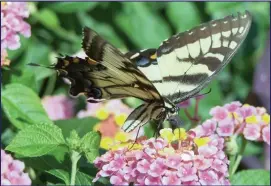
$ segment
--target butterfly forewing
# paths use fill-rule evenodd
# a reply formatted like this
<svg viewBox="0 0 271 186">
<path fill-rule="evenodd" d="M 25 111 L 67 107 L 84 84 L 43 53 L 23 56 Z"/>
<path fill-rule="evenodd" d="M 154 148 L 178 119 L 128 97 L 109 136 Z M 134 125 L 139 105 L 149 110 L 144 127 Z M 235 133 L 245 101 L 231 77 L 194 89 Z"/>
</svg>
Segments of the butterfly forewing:
<svg viewBox="0 0 271 186">
<path fill-rule="evenodd" d="M 90 79 L 92 82 L 94 87 L 101 91 L 100 99 L 110 99 L 121 98 L 131 96 L 147 101 L 154 100 L 154 99 L 161 100 L 160 95 L 152 84 L 141 71 L 137 69 L 135 65 L 117 49 L 110 44 L 102 38 L 95 32 L 89 28 L 85 27 L 83 31 L 84 36 L 82 46 L 86 54 L 91 62 L 93 61 L 105 68 L 98 70 L 94 70 L 90 73 L 86 74 L 86 78 Z M 89 100 L 99 100 L 94 97 L 89 96 Z"/>
<path fill-rule="evenodd" d="M 229 62 L 245 38 L 249 30 L 251 23 L 251 15 L 247 11 L 242 15 L 238 13 L 237 17 L 230 16 L 203 24 L 185 32 L 173 36 L 167 40 L 164 41 L 157 50 L 157 58 L 158 64 L 162 78 L 162 81 L 154 83 L 156 88 L 162 96 L 167 98 L 174 103 L 178 103 L 193 96 L 206 86 L 214 76 L 216 74 Z"/>
</svg>

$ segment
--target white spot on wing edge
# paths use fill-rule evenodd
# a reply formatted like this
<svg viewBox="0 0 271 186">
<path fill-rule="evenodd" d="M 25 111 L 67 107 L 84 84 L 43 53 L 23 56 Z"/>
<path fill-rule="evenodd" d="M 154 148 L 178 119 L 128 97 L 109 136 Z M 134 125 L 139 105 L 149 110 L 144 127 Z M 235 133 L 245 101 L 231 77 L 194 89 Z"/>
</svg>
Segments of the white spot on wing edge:
<svg viewBox="0 0 271 186">
<path fill-rule="evenodd" d="M 238 44 L 234 41 L 231 41 L 229 47 L 229 48 L 234 49 L 237 45 Z"/>
<path fill-rule="evenodd" d="M 242 33 L 244 31 L 244 27 L 240 27 L 239 29 L 239 33 Z"/>
</svg>

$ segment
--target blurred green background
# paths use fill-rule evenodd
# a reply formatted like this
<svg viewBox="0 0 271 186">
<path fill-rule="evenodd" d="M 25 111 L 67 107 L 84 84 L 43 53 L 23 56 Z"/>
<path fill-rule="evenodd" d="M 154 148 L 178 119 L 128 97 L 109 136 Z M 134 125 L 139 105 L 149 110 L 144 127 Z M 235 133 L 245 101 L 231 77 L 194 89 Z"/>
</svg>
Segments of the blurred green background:
<svg viewBox="0 0 271 186">
<path fill-rule="evenodd" d="M 270 24 L 269 15 L 270 7 L 268 2 L 75 2 L 30 2 L 30 17 L 27 21 L 30 23 L 32 32 L 31 38 L 27 39 L 21 37 L 22 45 L 20 49 L 13 51 L 9 51 L 9 57 L 12 62 L 9 70 L 3 71 L 3 84 L 7 84 L 11 82 L 18 82 L 26 85 L 30 87 L 42 97 L 46 95 L 51 95 L 61 93 L 67 94 L 68 86 L 63 83 L 62 79 L 57 79 L 54 71 L 43 68 L 35 68 L 25 65 L 31 62 L 47 65 L 57 62 L 55 58 L 59 53 L 72 55 L 81 50 L 81 31 L 83 26 L 88 26 L 98 32 L 107 40 L 124 52 L 128 51 L 153 47 L 158 47 L 160 42 L 174 34 L 184 31 L 204 22 L 217 18 L 221 18 L 228 15 L 249 10 L 253 16 L 253 22 L 247 38 L 241 48 L 235 56 L 230 64 L 219 74 L 218 78 L 211 83 L 212 92 L 201 101 L 200 107 L 202 118 L 208 118 L 208 110 L 215 105 L 220 105 L 235 100 L 243 102 L 246 98 L 252 86 L 253 72 L 264 50 Z M 209 91 L 209 87 L 202 93 Z"/>
</svg>

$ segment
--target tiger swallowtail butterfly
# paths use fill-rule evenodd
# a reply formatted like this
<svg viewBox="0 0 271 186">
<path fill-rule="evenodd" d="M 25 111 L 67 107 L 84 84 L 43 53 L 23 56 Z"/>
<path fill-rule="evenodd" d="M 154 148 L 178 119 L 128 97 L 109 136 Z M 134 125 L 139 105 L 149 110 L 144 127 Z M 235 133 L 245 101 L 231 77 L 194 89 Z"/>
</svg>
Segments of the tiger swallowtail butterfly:
<svg viewBox="0 0 271 186">
<path fill-rule="evenodd" d="M 83 37 L 82 46 L 87 56 L 85 59 L 77 57 L 73 57 L 67 56 L 59 58 L 57 63 L 54 67 L 60 75 L 67 78 L 71 81 L 70 94 L 76 96 L 83 92 L 89 102 L 99 102 L 105 100 L 132 97 L 139 98 L 145 102 L 138 107 L 129 115 L 122 128 L 126 132 L 132 132 L 137 126 L 142 126 L 150 120 L 157 120 L 162 122 L 177 111 L 177 104 L 198 94 L 215 76 L 219 72 L 228 64 L 248 34 L 252 19 L 250 13 L 247 11 L 243 14 L 238 13 L 238 16 L 229 16 L 202 24 L 192 29 L 175 35 L 163 41 L 157 49 L 149 49 L 138 52 L 129 52 L 124 54 L 106 41 L 94 31 L 86 27 L 83 30 Z"/>
</svg>

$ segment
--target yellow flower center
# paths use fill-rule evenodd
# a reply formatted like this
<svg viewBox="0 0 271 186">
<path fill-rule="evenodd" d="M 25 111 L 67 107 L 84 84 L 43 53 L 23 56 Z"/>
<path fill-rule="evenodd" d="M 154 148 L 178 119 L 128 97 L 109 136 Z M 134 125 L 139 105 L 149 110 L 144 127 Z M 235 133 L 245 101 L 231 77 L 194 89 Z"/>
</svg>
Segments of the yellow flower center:
<svg viewBox="0 0 271 186">
<path fill-rule="evenodd" d="M 102 147 L 100 148 L 106 149 L 110 149 L 108 148 L 112 147 L 113 143 L 113 140 L 109 137 L 103 137 L 101 140 L 100 146 Z"/>
<path fill-rule="evenodd" d="M 129 139 L 127 133 L 122 132 L 118 132 L 115 136 L 115 139 L 118 141 L 123 142 L 127 142 Z"/>
<path fill-rule="evenodd" d="M 257 124 L 257 117 L 254 115 L 246 117 L 246 118 L 245 120 L 247 124 Z"/>
<path fill-rule="evenodd" d="M 249 107 L 251 105 L 248 104 L 244 104 L 243 107 Z"/>
<path fill-rule="evenodd" d="M 200 138 L 194 138 L 194 143 L 199 147 L 206 145 L 210 140 L 210 138 L 208 137 L 204 137 Z"/>
<path fill-rule="evenodd" d="M 160 131 L 160 135 L 161 137 L 169 142 L 172 142 L 170 141 L 174 140 L 174 134 L 172 133 L 172 129 L 170 128 L 164 128 L 166 129 L 161 129 Z"/>
<path fill-rule="evenodd" d="M 120 114 L 115 116 L 115 121 L 117 125 L 121 127 L 124 123 L 127 117 L 127 115 L 125 114 Z"/>
<path fill-rule="evenodd" d="M 159 151 L 158 153 L 161 155 L 167 155 L 165 156 L 172 154 L 176 153 L 175 152 L 174 148 L 170 147 L 166 148 L 168 147 L 164 148 L 164 149 Z"/>
<path fill-rule="evenodd" d="M 265 113 L 262 117 L 262 121 L 263 120 L 265 124 L 270 124 L 270 115 L 266 113 L 266 115 Z"/>
<path fill-rule="evenodd" d="M 187 134 L 184 128 L 179 128 L 175 129 L 173 133 L 174 133 L 174 136 L 176 140 L 185 140 L 187 138 Z"/>
<path fill-rule="evenodd" d="M 96 111 L 96 117 L 101 120 L 104 120 L 108 118 L 109 114 L 110 113 L 106 110 L 104 109 L 100 109 Z"/>
</svg>

